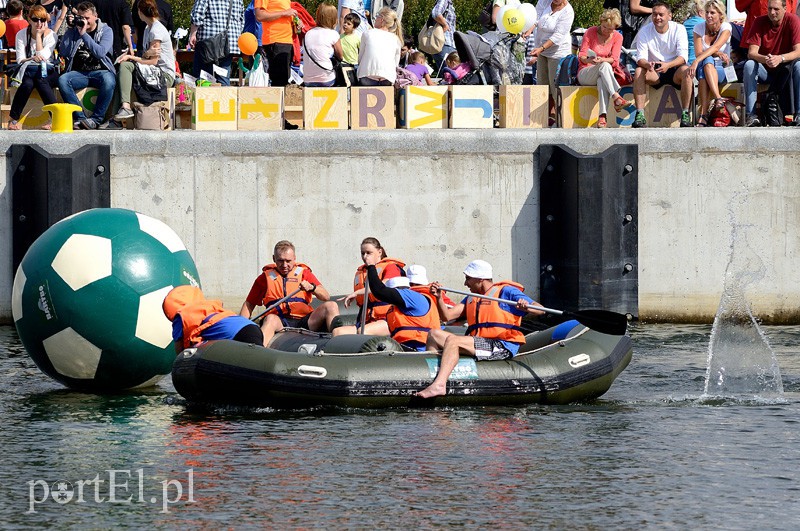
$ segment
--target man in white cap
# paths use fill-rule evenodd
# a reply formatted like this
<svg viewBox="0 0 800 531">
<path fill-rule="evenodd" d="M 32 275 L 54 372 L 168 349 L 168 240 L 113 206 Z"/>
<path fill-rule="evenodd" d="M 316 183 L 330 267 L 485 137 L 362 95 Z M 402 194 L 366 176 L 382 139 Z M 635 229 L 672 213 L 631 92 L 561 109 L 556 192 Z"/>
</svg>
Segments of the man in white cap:
<svg viewBox="0 0 800 531">
<path fill-rule="evenodd" d="M 442 298 L 442 288 L 435 282 L 431 287 L 431 292 L 437 299 L 440 314 L 447 320 L 466 317 L 468 325 L 466 336 L 458 336 L 440 329 L 432 329 L 428 335 L 427 350 L 443 349 L 438 373 L 432 384 L 416 395 L 423 398 L 445 395 L 447 381 L 462 354 L 475 357 L 478 361 L 506 359 L 515 356 L 525 339 L 520 326 L 522 317 L 528 313 L 539 314 L 544 313 L 530 307 L 535 301 L 523 294 L 524 286 L 510 281 L 493 282 L 492 265 L 482 260 L 473 260 L 464 270 L 465 284 L 472 293 L 517 302 L 512 305 L 478 297 L 468 296 L 451 308 L 447 307 Z"/>
<path fill-rule="evenodd" d="M 432 329 L 439 329 L 441 325 L 436 302 L 430 292 L 430 288 L 426 285 L 410 287 L 410 278 L 403 276 L 392 277 L 382 281 L 375 266 L 378 260 L 377 255 L 370 255 L 363 258 L 367 269 L 368 284 L 372 295 L 378 300 L 392 305 L 386 315 L 386 321 L 392 338 L 409 350 L 416 351 L 425 351 L 428 333 Z M 344 326 L 334 330 L 334 335 L 356 332 L 355 327 Z M 369 324 L 366 331 L 369 335 Z"/>
</svg>

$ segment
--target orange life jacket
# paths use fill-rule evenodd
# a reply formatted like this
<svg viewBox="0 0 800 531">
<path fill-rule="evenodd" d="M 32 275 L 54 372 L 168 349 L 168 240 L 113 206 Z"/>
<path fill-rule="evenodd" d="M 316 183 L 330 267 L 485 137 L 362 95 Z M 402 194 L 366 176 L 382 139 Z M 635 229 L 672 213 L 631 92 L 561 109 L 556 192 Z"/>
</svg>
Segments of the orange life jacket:
<svg viewBox="0 0 800 531">
<path fill-rule="evenodd" d="M 390 310 L 391 304 L 377 300 L 371 292 L 369 298 L 369 305 L 366 323 L 372 322 L 385 319 L 386 313 Z M 392 264 L 398 266 L 402 271 L 406 265 L 402 261 L 391 258 L 385 258 L 376 264 L 376 268 L 378 273 L 379 278 L 383 281 L 386 267 Z M 366 276 L 366 265 L 362 265 L 357 269 L 354 280 L 354 291 L 364 288 L 364 284 Z M 363 307 L 363 296 L 357 296 L 356 301 L 359 307 Z"/>
<path fill-rule="evenodd" d="M 466 334 L 485 338 L 508 341 L 522 345 L 525 341 L 520 325 L 522 317 L 502 309 L 500 303 L 486 299 L 469 296 L 466 303 L 466 314 L 468 326 Z M 524 292 L 524 287 L 520 284 L 510 281 L 502 281 L 492 285 L 486 293 L 487 296 L 499 298 L 503 286 L 513 286 Z"/>
<path fill-rule="evenodd" d="M 189 285 L 176 287 L 168 293 L 162 305 L 165 314 L 170 321 L 174 320 L 177 315 L 181 317 L 183 332 L 183 349 L 202 343 L 202 332 L 223 318 L 238 315 L 233 312 L 223 309 L 222 301 L 205 299 L 199 288 Z"/>
<path fill-rule="evenodd" d="M 311 271 L 310 267 L 301 263 L 296 263 L 295 268 L 284 277 L 278 272 L 276 264 L 270 264 L 262 268 L 267 282 L 267 288 L 262 302 L 263 306 L 267 307 L 298 289 L 303 278 L 304 270 Z M 312 312 L 311 302 L 312 296 L 311 292 L 300 291 L 267 313 L 298 319 L 304 317 Z"/>
<path fill-rule="evenodd" d="M 412 341 L 416 341 L 423 344 L 426 342 L 429 331 L 433 328 L 439 328 L 441 324 L 436 300 L 430 294 L 430 290 L 428 286 L 414 286 L 409 289 L 422 294 L 429 301 L 430 305 L 428 312 L 425 315 L 416 317 L 405 315 L 394 306 L 391 306 L 386 315 L 386 319 L 392 338 L 401 343 Z"/>
</svg>

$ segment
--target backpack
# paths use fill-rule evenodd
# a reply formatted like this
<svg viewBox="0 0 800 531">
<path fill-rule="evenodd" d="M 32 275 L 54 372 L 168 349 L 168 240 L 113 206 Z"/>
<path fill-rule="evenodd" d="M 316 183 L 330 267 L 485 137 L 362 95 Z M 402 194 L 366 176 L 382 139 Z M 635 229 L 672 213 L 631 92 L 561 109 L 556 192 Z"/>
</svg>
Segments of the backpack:
<svg viewBox="0 0 800 531">
<path fill-rule="evenodd" d="M 780 96 L 776 93 L 772 92 L 768 92 L 764 104 L 764 125 L 771 127 L 776 127 L 781 126 L 784 121 L 784 115 L 780 105 Z"/>
<path fill-rule="evenodd" d="M 566 86 L 577 85 L 577 75 L 579 63 L 578 57 L 574 54 L 570 54 L 560 60 L 556 71 L 555 82 L 556 86 Z"/>
<path fill-rule="evenodd" d="M 256 38 L 260 46 L 262 40 L 262 25 L 255 17 L 255 11 L 254 0 L 252 0 L 245 9 L 244 14 L 244 24 L 243 33 L 247 32 L 252 33 Z"/>
<path fill-rule="evenodd" d="M 394 85 L 395 89 L 400 89 L 409 86 L 417 86 L 424 85 L 414 73 L 406 69 L 400 67 L 396 67 L 396 79 Z"/>
<path fill-rule="evenodd" d="M 154 65 L 146 65 L 139 63 L 135 63 L 133 75 L 133 88 L 138 101 L 145 105 L 149 105 L 155 102 L 163 101 L 167 101 L 167 89 L 165 77 L 161 69 Z"/>
</svg>

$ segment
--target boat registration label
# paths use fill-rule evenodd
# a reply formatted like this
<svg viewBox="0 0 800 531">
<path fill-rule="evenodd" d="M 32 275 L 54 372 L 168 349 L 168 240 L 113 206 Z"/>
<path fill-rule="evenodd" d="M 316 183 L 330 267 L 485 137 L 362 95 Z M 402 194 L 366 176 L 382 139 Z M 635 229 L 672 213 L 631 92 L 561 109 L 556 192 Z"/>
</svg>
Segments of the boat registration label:
<svg viewBox="0 0 800 531">
<path fill-rule="evenodd" d="M 450 380 L 470 380 L 479 378 L 475 359 L 465 359 L 461 358 L 449 377 Z M 431 378 L 434 378 L 438 372 L 439 368 L 439 358 L 426 358 Z"/>
</svg>

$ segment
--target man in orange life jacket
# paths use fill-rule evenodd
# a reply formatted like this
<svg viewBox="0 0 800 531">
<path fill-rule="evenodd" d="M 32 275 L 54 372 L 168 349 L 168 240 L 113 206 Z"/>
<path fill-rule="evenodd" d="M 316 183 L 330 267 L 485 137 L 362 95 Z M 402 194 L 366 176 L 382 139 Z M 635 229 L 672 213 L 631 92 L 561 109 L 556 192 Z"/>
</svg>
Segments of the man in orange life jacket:
<svg viewBox="0 0 800 531">
<path fill-rule="evenodd" d="M 529 306 L 535 304 L 533 300 L 522 293 L 523 286 L 510 281 L 492 282 L 492 265 L 482 260 L 474 260 L 464 270 L 465 284 L 472 293 L 516 301 L 514 306 L 481 298 L 468 296 L 451 308 L 447 308 L 442 299 L 442 291 L 436 282 L 431 287 L 432 294 L 437 297 L 440 313 L 448 320 L 465 317 L 468 323 L 467 336 L 458 336 L 439 329 L 431 329 L 426 346 L 430 350 L 443 349 L 438 373 L 432 384 L 416 394 L 424 399 L 446 394 L 447 381 L 462 354 L 475 357 L 478 361 L 506 359 L 515 356 L 525 339 L 520 327 L 522 317 L 528 313 L 535 314 L 544 313 Z"/>
<path fill-rule="evenodd" d="M 173 324 L 173 339 L 177 353 L 207 340 L 230 339 L 240 342 L 263 345 L 263 336 L 261 330 L 255 323 L 232 312 L 223 309 L 221 301 L 206 299 L 199 288 L 187 284 L 173 288 L 166 296 L 162 306 L 165 315 Z"/>
<path fill-rule="evenodd" d="M 391 277 L 382 282 L 376 267 L 377 258 L 373 256 L 365 259 L 368 281 L 371 292 L 378 300 L 391 305 L 385 317 L 391 337 L 408 349 L 414 351 L 425 351 L 428 333 L 432 329 L 441 327 L 437 303 L 431 295 L 428 286 L 422 286 L 410 287 L 409 279 L 404 276 Z"/>
<path fill-rule="evenodd" d="M 286 327 L 305 328 L 314 331 L 329 331 L 333 319 L 339 315 L 338 305 L 330 299 L 330 295 L 307 265 L 296 262 L 295 247 L 290 241 L 282 240 L 275 245 L 273 256 L 274 263 L 264 267 L 261 274 L 257 277 L 240 311 L 240 315 L 246 318 L 250 318 L 255 307 L 262 305 L 268 308 L 278 301 L 292 295 L 270 310 L 265 317 L 261 326 L 264 337 L 264 346 L 268 345 L 275 333 Z M 311 306 L 312 295 L 324 303 L 314 310 Z M 290 295 L 299 289 L 298 293 Z"/>
</svg>

